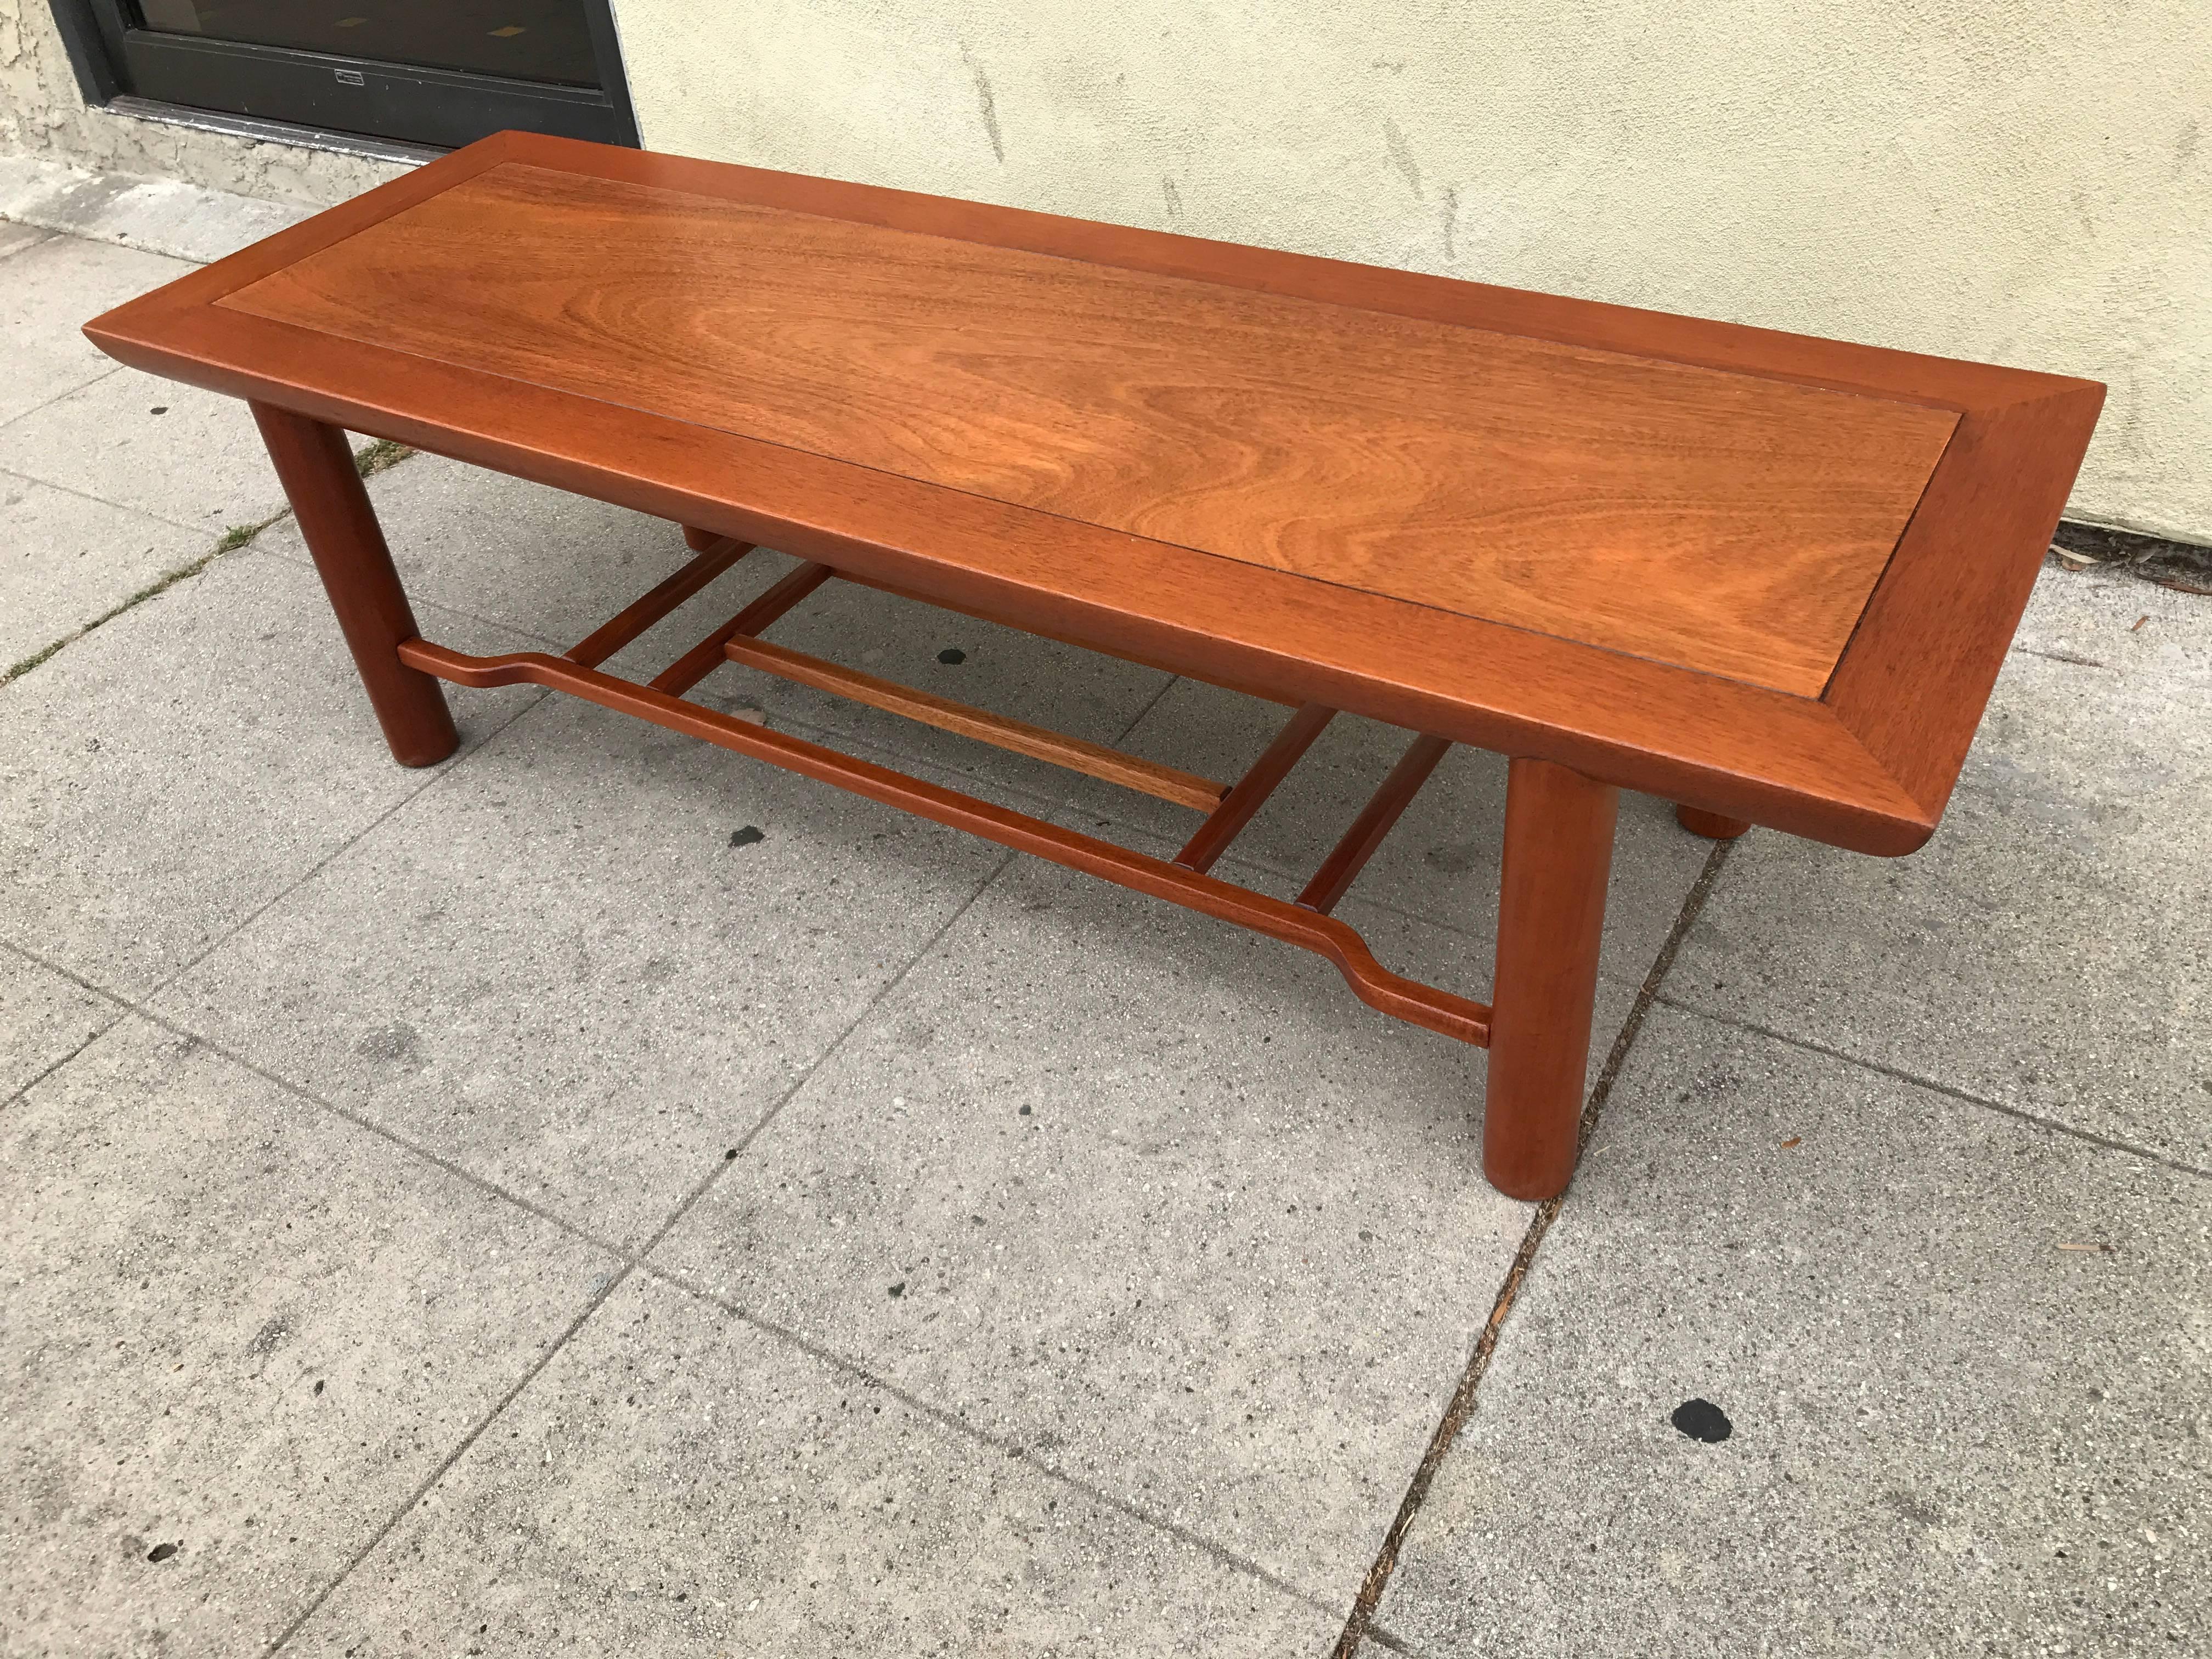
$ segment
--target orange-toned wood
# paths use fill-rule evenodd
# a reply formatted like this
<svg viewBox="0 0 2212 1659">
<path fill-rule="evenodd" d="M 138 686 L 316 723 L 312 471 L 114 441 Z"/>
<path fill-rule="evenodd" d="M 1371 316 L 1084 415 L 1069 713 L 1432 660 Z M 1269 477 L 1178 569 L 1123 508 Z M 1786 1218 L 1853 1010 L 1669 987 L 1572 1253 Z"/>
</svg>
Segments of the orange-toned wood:
<svg viewBox="0 0 2212 1659">
<path fill-rule="evenodd" d="M 1348 830 L 1302 892 L 1296 902 L 1325 915 L 1334 908 L 1451 746 L 1445 739 L 1424 735 L 1416 737 Z"/>
<path fill-rule="evenodd" d="M 1310 703 L 1298 709 L 1177 854 L 1175 863 L 1201 873 L 1211 867 L 1248 823 L 1335 714 L 1335 710 Z"/>
<path fill-rule="evenodd" d="M 795 650 L 739 635 L 728 640 L 723 647 L 728 659 L 835 695 L 1197 810 L 1208 812 L 1218 806 L 1228 787 L 1188 773 L 878 678 Z"/>
<path fill-rule="evenodd" d="M 435 765 L 455 751 L 459 739 L 441 688 L 432 677 L 400 661 L 396 648 L 419 631 L 343 431 L 275 407 L 256 404 L 252 410 L 391 751 L 403 766 Z"/>
<path fill-rule="evenodd" d="M 1516 757 L 1510 768 L 1484 1128 L 1484 1168 L 1490 1182 L 1511 1197 L 1541 1200 L 1564 1191 L 1576 1162 L 1601 942 L 1617 807 L 1617 790 L 1549 762 Z"/>
<path fill-rule="evenodd" d="M 1826 694 L 1838 718 L 1934 821 L 1946 805 L 2033 585 L 2101 408 L 2103 387 L 2075 381 L 2061 391 L 1966 415 L 1945 466 L 1939 470 Z"/>
<path fill-rule="evenodd" d="M 732 638 L 759 633 L 806 598 L 835 574 L 825 566 L 812 562 L 796 567 L 650 682 L 653 690 L 678 696 L 727 659 L 724 649 Z"/>
<path fill-rule="evenodd" d="M 1674 809 L 1678 823 L 1687 831 L 1709 839 L 1730 840 L 1742 836 L 1752 826 L 1748 821 L 1705 811 L 1697 808 L 1678 804 Z"/>
<path fill-rule="evenodd" d="M 506 163 L 222 299 L 226 309 L 641 410 L 1313 579 L 1816 696 L 1951 434 L 1952 412 L 1642 357 L 1188 282 L 571 172 Z"/>
<path fill-rule="evenodd" d="M 506 133 L 453 154 L 97 319 L 87 331 L 105 350 L 137 367 L 748 541 L 757 541 L 963 610 L 1302 704 L 1312 701 L 1476 746 L 1553 761 L 1614 783 L 1867 852 L 1907 853 L 1931 833 L 1992 681 L 2017 602 L 2043 553 L 2039 520 L 2063 495 L 2102 391 L 2093 383 L 858 185 Z M 1204 552 L 553 387 L 252 315 L 220 301 L 507 163 L 1035 254 L 1266 298 L 1449 325 L 1474 343 L 1500 335 L 1958 414 L 1961 421 L 1820 699 Z M 398 283 L 376 296 L 383 312 L 436 306 L 440 296 Z M 844 391 L 866 419 L 872 386 L 865 373 Z M 617 328 L 592 349 L 621 355 L 631 346 Z"/>
<path fill-rule="evenodd" d="M 702 554 L 709 551 L 725 538 L 716 532 L 691 526 L 684 526 L 683 533 L 687 544 L 694 552 Z"/>
<path fill-rule="evenodd" d="M 597 666 L 702 590 L 754 548 L 728 537 L 711 536 L 686 529 L 685 538 L 698 556 L 564 654 L 585 666 Z"/>
<path fill-rule="evenodd" d="M 475 658 L 417 638 L 403 646 L 400 656 L 411 666 L 464 685 L 483 688 L 526 683 L 549 686 L 1007 846 L 1314 951 L 1334 963 L 1359 998 L 1387 1014 L 1478 1046 L 1488 1039 L 1489 1010 L 1484 1006 L 1383 969 L 1356 932 L 1342 922 L 1286 902 L 808 742 L 542 653 Z"/>
</svg>

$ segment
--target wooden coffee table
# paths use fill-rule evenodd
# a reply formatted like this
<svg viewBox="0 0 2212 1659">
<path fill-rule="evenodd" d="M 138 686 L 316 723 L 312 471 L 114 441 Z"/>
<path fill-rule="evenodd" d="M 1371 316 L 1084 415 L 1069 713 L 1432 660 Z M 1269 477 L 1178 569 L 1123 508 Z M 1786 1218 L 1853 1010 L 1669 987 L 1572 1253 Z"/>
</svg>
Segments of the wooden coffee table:
<svg viewBox="0 0 2212 1659">
<path fill-rule="evenodd" d="M 124 362 L 250 400 L 386 738 L 403 764 L 436 763 L 457 744 L 441 684 L 549 686 L 1323 953 L 1370 1005 L 1489 1050 L 1485 1171 L 1515 1197 L 1556 1194 L 1573 1168 L 1618 788 L 1662 794 L 1698 833 L 1724 837 L 1755 823 L 1875 854 L 1911 853 L 1942 814 L 2101 406 L 2099 385 L 896 191 L 519 134 L 489 138 L 101 317 L 86 332 Z M 348 428 L 659 515 L 684 526 L 694 562 L 567 653 L 469 656 L 421 638 L 343 435 Z M 856 581 L 1276 701 L 1291 712 L 1241 779 L 1210 781 L 872 678 L 760 636 L 828 580 Z M 1331 909 L 1452 743 L 1511 757 L 1492 1006 L 1390 973 Z M 708 708 L 684 694 L 732 659 L 1181 803 L 1193 813 L 1189 842 L 1172 861 L 1147 856 Z M 1255 891 L 1207 872 L 1337 710 L 1407 728 L 1405 756 L 1295 901 Z M 599 665 L 759 544 L 806 560 L 647 682 L 617 678 Z"/>
</svg>

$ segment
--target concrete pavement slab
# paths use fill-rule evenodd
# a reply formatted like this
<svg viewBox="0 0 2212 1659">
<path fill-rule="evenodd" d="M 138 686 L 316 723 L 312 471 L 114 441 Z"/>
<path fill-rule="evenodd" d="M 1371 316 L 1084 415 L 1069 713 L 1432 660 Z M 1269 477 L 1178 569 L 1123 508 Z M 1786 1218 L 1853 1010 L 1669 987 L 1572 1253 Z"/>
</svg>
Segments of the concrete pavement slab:
<svg viewBox="0 0 2212 1659">
<path fill-rule="evenodd" d="M 50 239 L 50 234 L 30 225 L 0 220 L 0 258 L 4 258 Z"/>
<path fill-rule="evenodd" d="M 2046 570 L 1945 820 L 1926 849 L 1902 861 L 1869 859 L 1754 831 L 1725 869 L 1686 945 L 1668 994 L 1697 1007 L 2212 1168 L 2212 601 L 2129 578 Z"/>
<path fill-rule="evenodd" d="M 304 1626 L 287 1650 L 333 1656 L 402 1653 L 741 1654 L 759 1659 L 1116 1654 L 1266 1656 L 1324 1652 L 1340 1620 L 1170 1534 L 1156 1530 L 743 1322 L 641 1275 L 621 1287 L 469 1452 Z"/>
<path fill-rule="evenodd" d="M 306 219 L 313 209 L 240 195 L 170 179 L 123 173 L 96 173 L 34 155 L 0 156 L 0 214 L 70 234 L 144 248 L 200 263 L 216 260 Z"/>
<path fill-rule="evenodd" d="M 189 527 L 210 545 L 232 526 L 259 525 L 285 508 L 285 498 L 244 402 L 127 368 L 121 368 L 0 429 L 0 468 Z"/>
<path fill-rule="evenodd" d="M 1470 1419 L 1417 1516 L 1379 1611 L 1381 1626 L 1424 1655 L 1562 1655 L 2171 1654 L 2192 1650 L 2212 1616 L 2212 1449 L 2207 1308 L 2212 1291 L 2212 1182 L 1774 1039 L 1669 1009 L 1654 1011 L 1504 1332 Z"/>
<path fill-rule="evenodd" d="M 1500 757 L 1456 746 L 1449 754 L 1372 859 L 1352 890 L 1354 895 L 1494 941 L 1508 763 Z M 1269 889 L 1292 897 L 1321 864 L 1403 753 L 1412 737 L 1400 728 L 1340 714 L 1237 842 L 1238 859 L 1273 872 Z M 1608 974 L 1638 981 L 1662 942 L 1713 845 L 1675 824 L 1670 803 L 1623 792 L 1608 900 L 1603 967 Z M 1192 680 L 1181 680 L 1148 711 L 1124 746 L 1154 759 L 1224 781 L 1233 781 L 1262 752 L 1291 711 Z M 1181 841 L 1195 822 L 1171 805 L 1085 780 L 1078 782 L 1075 798 L 1086 810 Z M 1488 963 L 1473 994 L 1488 995 Z"/>
<path fill-rule="evenodd" d="M 0 690 L 0 937 L 131 1000 L 143 997 L 437 775 L 397 767 L 383 744 L 322 592 L 313 574 L 247 550 L 220 558 L 204 573 L 131 610 Z M 465 743 L 477 741 L 539 693 L 514 689 L 472 696 L 459 710 Z M 449 629 L 487 648 L 511 648 L 514 638 L 459 618 Z"/>
<path fill-rule="evenodd" d="M 158 1005 L 201 1032 L 626 1246 L 640 1244 L 870 1005 L 1005 857 L 998 848 L 772 768 L 563 697 L 526 714 L 446 787 L 423 794 L 161 994 Z"/>
<path fill-rule="evenodd" d="M 307 1607 L 585 1309 L 614 1262 L 586 1243 L 134 1015 L 0 1115 L 0 1415 L 8 1424 L 9 1477 L 0 1484 L 0 1622 L 9 1652 L 228 1655 L 261 1651 Z"/>
<path fill-rule="evenodd" d="M 1347 1608 L 1486 1315 L 1530 1213 L 1484 1182 L 1474 1118 L 1483 1071 L 1480 1052 L 1365 1010 L 1319 958 L 1036 861 L 1012 865 L 669 1236 L 653 1259 L 684 1281 L 803 1334 L 1087 1484 L 1255 1561 L 1330 1606 Z M 1448 976 L 1465 939 L 1403 922 L 1407 933 L 1387 942 L 1399 966 Z M 1607 988 L 1606 1040 L 1626 1012 L 1627 993 Z"/>
<path fill-rule="evenodd" d="M 205 553 L 211 539 L 199 532 L 77 494 L 0 472 L 0 672 L 100 617 L 162 576 Z"/>
<path fill-rule="evenodd" d="M 80 327 L 96 314 L 191 271 L 191 264 L 143 252 L 68 237 L 53 237 L 9 257 L 0 288 L 0 434 L 17 417 L 118 369 L 118 366 L 82 337 Z"/>
<path fill-rule="evenodd" d="M 123 1006 L 10 950 L 0 946 L 0 1102 L 6 1102 L 114 1023 L 124 1012 Z"/>
</svg>

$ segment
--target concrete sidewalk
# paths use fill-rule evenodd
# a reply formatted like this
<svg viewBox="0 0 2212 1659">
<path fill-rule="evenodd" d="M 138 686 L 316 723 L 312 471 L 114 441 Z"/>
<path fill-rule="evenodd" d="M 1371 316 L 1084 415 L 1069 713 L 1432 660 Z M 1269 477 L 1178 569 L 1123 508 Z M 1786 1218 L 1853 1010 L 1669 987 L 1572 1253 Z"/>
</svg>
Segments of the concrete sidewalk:
<svg viewBox="0 0 2212 1659">
<path fill-rule="evenodd" d="M 1863 860 L 1761 831 L 1723 851 L 1679 832 L 1665 802 L 1625 798 L 1603 969 L 1589 1155 L 1560 1205 L 1514 1205 L 1480 1181 L 1473 1124 L 1483 1055 L 1365 1010 L 1317 959 L 536 690 L 455 694 L 462 752 L 422 774 L 390 764 L 242 406 L 112 366 L 75 332 L 90 314 L 190 268 L 161 254 L 0 222 L 0 1653 L 1345 1655 L 2173 1654 L 2201 1647 L 2212 1607 L 2212 603 L 2120 576 L 2048 569 L 1943 830 L 1911 860 Z M 370 480 L 427 633 L 466 650 L 568 645 L 685 559 L 674 526 L 417 455 Z M 1217 776 L 1240 769 L 1270 713 L 1208 688 L 836 584 L 776 634 L 881 673 Z M 1391 964 L 1486 994 L 1503 765 L 1455 750 L 1342 908 Z M 1176 810 L 731 666 L 706 690 L 777 726 L 1152 848 L 1185 822 Z M 1232 878 L 1291 891 L 1396 757 L 1395 733 L 1340 719 L 1238 848 Z M 614 665 L 665 658 L 789 565 L 754 555 Z"/>
</svg>

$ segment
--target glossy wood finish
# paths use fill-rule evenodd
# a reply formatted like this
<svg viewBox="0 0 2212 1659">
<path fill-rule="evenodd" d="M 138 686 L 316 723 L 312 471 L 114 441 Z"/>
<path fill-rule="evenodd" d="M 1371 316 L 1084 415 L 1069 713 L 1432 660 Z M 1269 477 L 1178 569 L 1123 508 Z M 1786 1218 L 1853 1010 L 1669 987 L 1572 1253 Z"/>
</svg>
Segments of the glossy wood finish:
<svg viewBox="0 0 2212 1659">
<path fill-rule="evenodd" d="M 1957 421 L 1952 412 L 1666 362 L 1083 263 L 702 194 L 507 162 L 225 297 L 225 309 L 617 404 L 1297 575 L 1817 696 Z"/>
<path fill-rule="evenodd" d="M 420 633 L 343 431 L 272 406 L 254 404 L 252 411 L 319 575 L 384 736 L 396 760 L 409 768 L 434 765 L 454 752 L 459 739 L 437 679 L 401 661 L 397 648 Z"/>
<path fill-rule="evenodd" d="M 1546 761 L 1516 757 L 1510 768 L 1484 1128 L 1484 1173 L 1498 1190 L 1522 1200 L 1547 1200 L 1564 1190 L 1575 1166 L 1617 805 L 1617 790 Z"/>
<path fill-rule="evenodd" d="M 547 686 L 1005 845 L 1313 951 L 1334 963 L 1357 996 L 1383 1012 L 1450 1037 L 1478 1045 L 1488 1040 L 1490 1010 L 1480 1003 L 1405 978 L 1382 967 L 1357 933 L 1344 923 L 1291 904 L 829 749 L 550 654 L 533 652 L 477 658 L 416 638 L 399 654 L 411 666 L 463 685 L 483 689 L 524 683 Z"/>
<path fill-rule="evenodd" d="M 1227 786 L 1145 759 L 908 687 L 781 646 L 738 635 L 724 642 L 727 659 L 830 693 L 1207 813 L 1220 805 Z"/>
<path fill-rule="evenodd" d="M 695 646 L 650 682 L 653 691 L 680 696 L 726 660 L 726 647 L 732 638 L 760 633 L 836 574 L 828 567 L 811 562 L 794 568 L 742 609 L 720 628 Z"/>
<path fill-rule="evenodd" d="M 598 666 L 713 582 L 754 549 L 751 544 L 686 530 L 686 539 L 698 556 L 564 654 L 585 666 Z"/>
<path fill-rule="evenodd" d="M 1945 806 L 2027 602 L 2101 406 L 2102 386 L 2024 395 L 2008 406 L 1969 411 L 1825 693 L 1827 705 L 1934 823 Z"/>
<path fill-rule="evenodd" d="M 1451 746 L 1445 739 L 1418 735 L 1301 894 L 1296 902 L 1325 915 L 1334 909 Z"/>
<path fill-rule="evenodd" d="M 1692 833 L 1709 839 L 1732 840 L 1741 836 L 1753 826 L 1747 821 L 1705 811 L 1691 806 L 1677 805 L 1674 814 L 1680 827 Z"/>
<path fill-rule="evenodd" d="M 94 321 L 87 331 L 105 349 L 137 366 L 799 555 L 975 613 L 1299 703 L 1318 702 L 1481 747 L 1553 760 L 1607 781 L 1869 852 L 1900 854 L 1923 842 L 1938 818 L 2102 397 L 2094 384 L 843 184 L 508 133 L 451 155 Z M 1323 308 L 1327 326 L 1395 341 L 1395 319 L 1446 325 L 1464 337 L 1471 374 L 1501 337 L 1566 348 L 1563 365 L 1596 353 L 1921 410 L 1957 418 L 1953 434 L 1820 696 L 1807 696 L 1231 557 L 549 385 L 395 349 L 382 330 L 405 331 L 435 305 L 404 280 L 387 282 L 348 335 L 252 314 L 222 301 L 501 167 L 511 165 L 1005 251 L 1246 295 L 1224 312 L 1282 338 L 1278 300 Z M 1308 433 L 1315 453 L 1396 428 L 1363 404 L 1342 423 Z M 890 371 L 843 387 L 855 422 L 886 422 L 874 393 L 900 391 Z M 556 258 L 533 290 L 549 316 L 582 292 Z M 1643 441 L 1633 422 L 1577 438 L 1590 449 Z M 641 343 L 613 329 L 603 345 L 618 357 Z M 1667 605 L 1692 617 L 1698 597 L 1670 589 Z M 1814 518 L 1826 474 L 1802 472 Z M 1779 555 L 1739 542 L 1752 566 Z M 604 248 L 611 269 L 636 252 Z"/>
<path fill-rule="evenodd" d="M 1211 868 L 1334 716 L 1335 710 L 1310 703 L 1298 709 L 1177 854 L 1175 863 L 1199 872 Z"/>
</svg>

